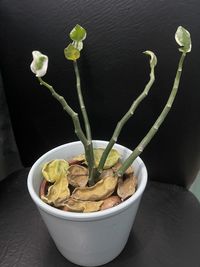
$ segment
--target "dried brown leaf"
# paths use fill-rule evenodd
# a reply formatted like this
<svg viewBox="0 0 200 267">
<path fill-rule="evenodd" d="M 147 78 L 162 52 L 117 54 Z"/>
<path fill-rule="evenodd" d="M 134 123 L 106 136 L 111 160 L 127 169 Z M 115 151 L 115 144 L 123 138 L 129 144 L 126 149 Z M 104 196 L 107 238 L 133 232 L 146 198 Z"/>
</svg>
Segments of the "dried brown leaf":
<svg viewBox="0 0 200 267">
<path fill-rule="evenodd" d="M 122 165 L 122 164 L 119 160 L 112 168 L 114 172 L 117 172 L 119 170 Z M 134 173 L 133 167 L 131 166 L 125 171 L 125 175 L 128 175 L 126 176 L 131 175 Z"/>
<path fill-rule="evenodd" d="M 80 200 L 95 201 L 102 200 L 110 196 L 114 191 L 117 185 L 118 177 L 114 176 L 108 176 L 103 179 L 102 179 L 93 186 L 89 187 L 81 188 L 77 188 L 73 191 L 72 196 L 74 198 Z"/>
<path fill-rule="evenodd" d="M 116 196 L 111 196 L 109 197 L 104 200 L 103 199 L 103 203 L 101 207 L 101 210 L 105 210 L 106 209 L 111 208 L 121 203 L 121 198 L 120 200 L 119 196 L 118 196 L 114 195 Z"/>
<path fill-rule="evenodd" d="M 43 196 L 45 196 L 47 192 L 48 185 L 48 181 L 47 183 L 46 179 L 43 179 L 40 185 L 39 193 L 40 197 Z"/>
<path fill-rule="evenodd" d="M 69 165 L 80 164 L 85 162 L 85 155 L 83 154 L 79 154 L 81 155 L 77 155 L 77 156 L 72 158 L 72 159 L 67 160 L 69 164 Z"/>
<path fill-rule="evenodd" d="M 71 165 L 68 170 L 68 172 L 69 172 L 67 176 L 69 183 L 70 184 L 75 187 L 85 187 L 87 185 L 88 179 L 88 169 L 82 166 L 78 165 Z"/>
<path fill-rule="evenodd" d="M 123 181 L 121 178 L 118 183 L 117 193 L 119 197 L 123 200 L 124 200 L 133 195 L 135 191 L 136 187 L 137 181 L 136 177 L 133 175 L 130 176 Z"/>
<path fill-rule="evenodd" d="M 103 202 L 104 201 L 83 201 L 70 198 L 65 203 L 65 210 L 69 211 L 78 212 L 92 212 L 99 211 Z"/>
</svg>

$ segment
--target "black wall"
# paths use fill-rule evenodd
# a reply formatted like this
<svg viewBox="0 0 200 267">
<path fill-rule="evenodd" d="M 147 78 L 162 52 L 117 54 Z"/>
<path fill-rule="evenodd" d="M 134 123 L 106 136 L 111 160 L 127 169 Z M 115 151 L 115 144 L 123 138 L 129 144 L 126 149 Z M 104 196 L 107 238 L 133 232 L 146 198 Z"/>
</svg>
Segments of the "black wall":
<svg viewBox="0 0 200 267">
<path fill-rule="evenodd" d="M 77 139 L 74 133 L 71 120 L 45 88 L 40 87 L 29 67 L 32 60 L 31 50 L 38 50 L 49 56 L 49 65 L 48 72 L 44 79 L 54 86 L 60 94 L 64 95 L 71 106 L 78 111 L 79 109 L 75 89 L 75 80 L 72 63 L 64 59 L 63 50 L 70 41 L 68 35 L 69 31 L 78 23 L 87 29 L 88 34 L 79 64 L 81 73 L 83 90 L 93 133 L 93 139 L 109 139 L 117 122 L 124 114 L 133 101 L 143 89 L 149 78 L 149 59 L 142 52 L 148 49 L 154 51 L 158 58 L 158 65 L 156 69 L 156 81 L 149 96 L 140 106 L 134 116 L 123 129 L 118 142 L 132 149 L 136 146 L 158 116 L 170 92 L 173 83 L 180 54 L 174 39 L 174 35 L 178 26 L 182 25 L 190 31 L 193 44 L 192 52 L 187 56 L 179 92 L 173 108 L 159 132 L 142 155 L 149 172 L 150 179 L 185 184 L 193 180 L 199 167 L 200 155 L 200 123 L 199 119 L 200 77 L 200 2 L 196 0 L 189 1 L 177 0 L 143 0 L 137 1 L 125 0 L 73 1 L 33 0 L 10 1 L 0 1 L 0 65 L 6 94 L 16 138 L 24 165 L 29 166 L 41 155 L 48 150 L 58 145 Z"/>
</svg>

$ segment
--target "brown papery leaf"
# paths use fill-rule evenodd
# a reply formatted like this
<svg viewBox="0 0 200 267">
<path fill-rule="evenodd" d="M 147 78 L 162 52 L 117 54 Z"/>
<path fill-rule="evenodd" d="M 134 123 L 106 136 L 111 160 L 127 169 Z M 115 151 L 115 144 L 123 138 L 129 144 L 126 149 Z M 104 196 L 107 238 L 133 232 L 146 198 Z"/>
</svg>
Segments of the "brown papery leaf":
<svg viewBox="0 0 200 267">
<path fill-rule="evenodd" d="M 64 210 L 66 210 L 76 212 L 92 212 L 99 211 L 103 202 L 104 201 L 83 201 L 70 198 L 65 203 L 65 207 L 67 207 L 68 208 Z"/>
<path fill-rule="evenodd" d="M 119 196 L 118 196 L 114 195 L 116 196 L 111 196 L 109 197 L 104 200 L 103 199 L 103 203 L 101 207 L 101 210 L 105 210 L 106 209 L 111 208 L 121 203 L 121 198 L 120 200 Z"/>
<path fill-rule="evenodd" d="M 95 201 L 102 200 L 110 196 L 114 191 L 117 185 L 118 179 L 118 177 L 114 176 L 108 176 L 103 179 L 102 179 L 93 186 L 89 187 L 81 188 L 77 188 L 73 191 L 72 196 L 74 198 L 80 200 Z"/>
<path fill-rule="evenodd" d="M 69 165 L 80 164 L 85 162 L 85 155 L 83 154 L 79 154 L 81 155 L 78 155 L 74 157 L 71 159 L 67 160 L 69 164 Z"/>
<path fill-rule="evenodd" d="M 135 176 L 132 175 L 130 176 L 123 181 L 121 178 L 118 183 L 117 193 L 119 197 L 123 200 L 124 200 L 133 195 L 135 191 L 137 182 L 137 180 Z"/>
<path fill-rule="evenodd" d="M 112 168 L 114 172 L 117 172 L 120 168 L 122 165 L 122 164 L 119 160 Z M 134 173 L 133 168 L 131 165 L 125 172 L 125 175 L 132 175 Z"/>
<path fill-rule="evenodd" d="M 88 169 L 82 166 L 78 165 L 71 165 L 68 170 L 68 172 L 69 172 L 67 177 L 70 184 L 75 187 L 85 187 L 87 185 L 88 179 Z"/>
</svg>

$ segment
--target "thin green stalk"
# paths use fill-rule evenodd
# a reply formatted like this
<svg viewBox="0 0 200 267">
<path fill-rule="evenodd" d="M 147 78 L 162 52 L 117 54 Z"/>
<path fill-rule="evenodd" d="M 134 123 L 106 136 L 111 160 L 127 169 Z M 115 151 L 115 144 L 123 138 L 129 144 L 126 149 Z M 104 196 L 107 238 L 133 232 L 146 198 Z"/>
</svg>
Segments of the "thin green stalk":
<svg viewBox="0 0 200 267">
<path fill-rule="evenodd" d="M 78 115 L 68 104 L 64 98 L 64 97 L 58 94 L 51 85 L 50 85 L 41 79 L 43 78 L 38 77 L 38 79 L 41 85 L 46 86 L 44 87 L 48 88 L 52 95 L 62 106 L 65 111 L 71 116 L 74 126 L 75 132 L 77 136 L 83 144 L 83 145 L 85 149 L 85 153 L 87 161 L 89 161 L 90 156 L 91 157 L 89 148 L 90 144 L 85 136 L 85 135 L 82 130 L 81 127 Z"/>
<path fill-rule="evenodd" d="M 95 170 L 94 157 L 92 140 L 91 131 L 90 125 L 86 109 L 83 98 L 82 94 L 80 76 L 77 61 L 73 61 L 74 69 L 76 77 L 76 85 L 79 102 L 81 110 L 83 117 L 86 133 L 89 145 L 88 146 L 88 151 L 89 157 L 88 161 L 89 177 L 89 183 L 91 186 L 94 182 L 94 174 Z"/>
<path fill-rule="evenodd" d="M 76 77 L 76 85 L 78 97 L 80 106 L 84 121 L 86 133 L 87 138 L 90 142 L 92 140 L 91 133 L 91 131 L 90 126 L 86 109 L 83 98 L 82 94 L 81 85 L 80 76 L 77 61 L 73 61 L 74 69 Z"/>
<path fill-rule="evenodd" d="M 122 176 L 127 169 L 132 163 L 143 151 L 148 144 L 157 132 L 159 128 L 163 122 L 171 108 L 178 90 L 179 85 L 182 72 L 183 63 L 185 58 L 186 54 L 187 53 L 183 52 L 180 59 L 172 90 L 167 102 L 159 117 L 157 119 L 147 134 L 133 151 L 130 156 L 126 159 L 122 166 L 117 172 L 118 177 Z"/>
<path fill-rule="evenodd" d="M 143 99 L 148 95 L 149 91 L 153 84 L 155 80 L 154 70 L 156 64 L 151 64 L 150 80 L 149 81 L 145 87 L 145 88 L 141 94 L 138 97 L 132 104 L 128 111 L 122 118 L 118 123 L 110 140 L 106 148 L 103 153 L 97 169 L 97 175 L 101 175 L 100 174 L 102 171 L 107 158 L 109 153 L 114 145 L 117 141 L 119 135 L 123 127 L 128 120 L 132 117 L 135 112 L 135 111 Z"/>
</svg>

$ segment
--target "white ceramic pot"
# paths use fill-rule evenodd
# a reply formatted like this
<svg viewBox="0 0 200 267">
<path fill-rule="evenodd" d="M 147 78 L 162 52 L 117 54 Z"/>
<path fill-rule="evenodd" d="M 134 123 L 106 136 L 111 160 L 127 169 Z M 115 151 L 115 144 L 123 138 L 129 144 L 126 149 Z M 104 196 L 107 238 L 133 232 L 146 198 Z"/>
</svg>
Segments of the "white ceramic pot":
<svg viewBox="0 0 200 267">
<path fill-rule="evenodd" d="M 147 182 L 147 170 L 142 160 L 138 157 L 133 164 L 134 172 L 138 179 L 138 185 L 135 194 L 125 201 L 117 206 L 106 210 L 90 213 L 80 213 L 68 212 L 57 209 L 46 204 L 39 198 L 39 188 L 42 180 L 41 169 L 45 162 L 55 159 L 68 159 L 79 154 L 84 152 L 82 144 L 79 141 L 66 144 L 55 148 L 51 150 L 38 159 L 32 167 L 28 176 L 28 190 L 40 213 L 58 249 L 64 257 L 66 257 L 69 261 L 82 266 L 98 266 L 109 262 L 119 255 L 125 246 L 129 236 L 141 198 Z M 122 146 L 117 144 L 113 147 L 118 150 L 121 155 L 122 159 L 127 158 L 132 151 Z M 102 141 L 94 141 L 94 147 L 105 147 L 108 142 Z"/>
</svg>

